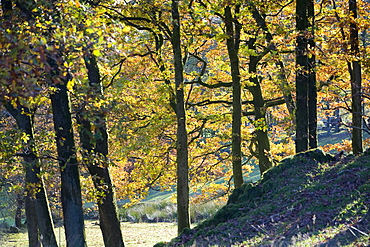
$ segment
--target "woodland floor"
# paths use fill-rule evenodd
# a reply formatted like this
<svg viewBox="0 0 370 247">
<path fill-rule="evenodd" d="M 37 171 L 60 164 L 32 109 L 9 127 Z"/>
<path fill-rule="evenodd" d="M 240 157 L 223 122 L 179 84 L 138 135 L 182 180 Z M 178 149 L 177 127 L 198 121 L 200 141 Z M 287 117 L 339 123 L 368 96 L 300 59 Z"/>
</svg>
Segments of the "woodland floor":
<svg viewBox="0 0 370 247">
<path fill-rule="evenodd" d="M 168 241 L 177 235 L 177 227 L 175 223 L 125 223 L 127 222 L 121 224 L 122 233 L 124 237 L 125 247 L 150 247 L 161 241 Z M 0 232 L 0 247 L 28 247 L 28 239 L 26 230 L 22 228 L 22 232 L 17 234 Z M 87 244 L 88 247 L 103 247 L 104 245 L 99 226 L 97 225 L 97 221 L 86 221 L 85 224 L 86 228 Z M 55 231 L 58 243 L 65 243 L 64 238 L 64 232 L 62 227 L 60 227 L 55 229 Z M 62 244 L 58 247 L 63 247 L 66 245 Z"/>
</svg>

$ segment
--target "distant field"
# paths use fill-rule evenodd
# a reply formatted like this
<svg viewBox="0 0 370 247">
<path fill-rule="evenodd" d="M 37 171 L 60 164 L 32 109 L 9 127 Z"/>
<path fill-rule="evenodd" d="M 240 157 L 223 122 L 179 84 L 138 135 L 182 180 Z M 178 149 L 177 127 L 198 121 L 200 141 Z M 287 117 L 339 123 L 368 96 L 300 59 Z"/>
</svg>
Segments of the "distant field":
<svg viewBox="0 0 370 247">
<path fill-rule="evenodd" d="M 163 241 L 169 241 L 177 235 L 177 227 L 175 223 L 125 223 L 120 224 L 124 238 L 125 246 L 140 247 L 145 247 L 152 246 L 157 243 Z M 17 234 L 1 233 L 0 238 L 0 247 L 24 247 L 28 246 L 28 239 L 26 230 L 23 230 L 22 233 Z M 92 247 L 100 247 L 104 246 L 100 229 L 96 221 L 85 221 L 86 230 L 87 246 Z M 63 227 L 55 229 L 59 246 L 62 247 L 66 246 L 65 241 Z"/>
</svg>

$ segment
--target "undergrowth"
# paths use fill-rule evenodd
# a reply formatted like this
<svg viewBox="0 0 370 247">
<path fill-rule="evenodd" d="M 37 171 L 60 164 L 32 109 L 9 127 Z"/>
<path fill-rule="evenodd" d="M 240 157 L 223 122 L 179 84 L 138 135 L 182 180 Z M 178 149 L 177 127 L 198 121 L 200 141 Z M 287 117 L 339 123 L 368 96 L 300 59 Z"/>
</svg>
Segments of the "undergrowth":
<svg viewBox="0 0 370 247">
<path fill-rule="evenodd" d="M 121 208 L 119 211 L 121 221 L 140 223 L 145 222 L 149 223 L 164 222 L 177 222 L 177 208 L 176 204 L 172 202 L 169 199 L 167 200 L 144 202 L 134 205 L 128 208 Z M 203 220 L 211 218 L 221 207 L 225 205 L 225 203 L 216 200 L 201 204 L 191 205 L 190 210 L 190 219 L 192 223 L 198 223 Z"/>
</svg>

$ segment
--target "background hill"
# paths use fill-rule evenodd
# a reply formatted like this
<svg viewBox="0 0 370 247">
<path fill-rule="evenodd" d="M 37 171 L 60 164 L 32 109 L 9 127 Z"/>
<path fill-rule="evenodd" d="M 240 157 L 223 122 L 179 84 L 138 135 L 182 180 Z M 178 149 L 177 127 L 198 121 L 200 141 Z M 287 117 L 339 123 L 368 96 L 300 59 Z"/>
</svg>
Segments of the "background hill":
<svg viewBox="0 0 370 247">
<path fill-rule="evenodd" d="M 369 246 L 370 242 L 370 151 L 360 156 L 335 157 L 324 153 L 319 150 L 314 150 L 284 159 L 281 163 L 264 174 L 263 179 L 253 184 L 246 184 L 241 188 L 233 192 L 227 205 L 217 212 L 213 218 L 205 221 L 193 229 L 188 229 L 169 243 L 161 243 L 156 246 L 282 246 Z"/>
</svg>

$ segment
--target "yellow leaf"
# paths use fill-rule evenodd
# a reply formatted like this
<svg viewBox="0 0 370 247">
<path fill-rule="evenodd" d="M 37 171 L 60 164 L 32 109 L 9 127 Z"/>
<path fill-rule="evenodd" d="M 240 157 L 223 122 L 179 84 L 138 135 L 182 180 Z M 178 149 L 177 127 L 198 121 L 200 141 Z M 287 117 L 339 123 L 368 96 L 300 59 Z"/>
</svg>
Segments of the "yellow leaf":
<svg viewBox="0 0 370 247">
<path fill-rule="evenodd" d="M 122 32 L 126 33 L 130 32 L 131 28 L 130 26 L 125 26 L 122 30 Z"/>
<path fill-rule="evenodd" d="M 94 50 L 93 53 L 94 56 L 98 56 L 97 57 L 102 55 L 100 51 L 98 50 Z"/>
</svg>

